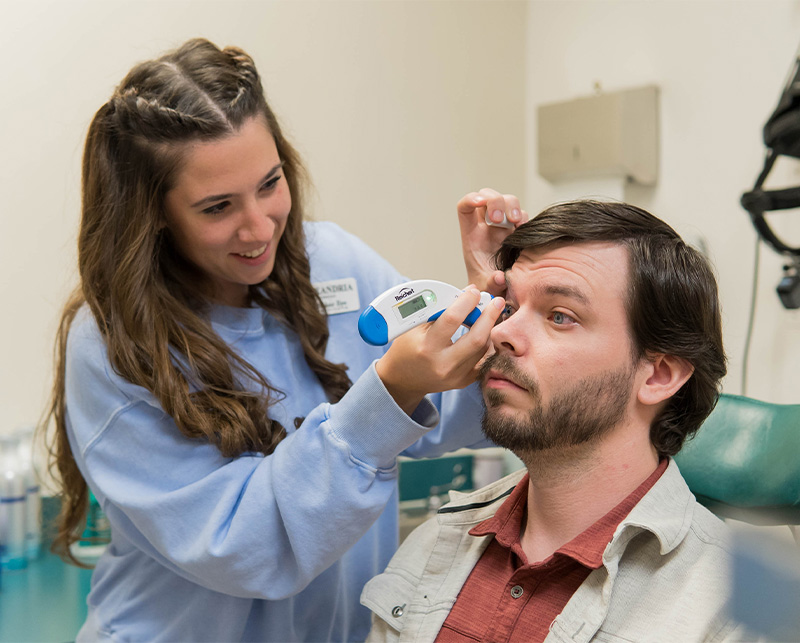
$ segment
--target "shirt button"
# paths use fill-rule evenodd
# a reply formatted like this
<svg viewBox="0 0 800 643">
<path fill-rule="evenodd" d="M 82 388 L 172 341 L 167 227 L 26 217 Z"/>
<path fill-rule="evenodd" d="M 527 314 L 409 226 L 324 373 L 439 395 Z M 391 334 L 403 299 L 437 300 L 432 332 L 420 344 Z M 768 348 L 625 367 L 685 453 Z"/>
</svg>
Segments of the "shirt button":
<svg viewBox="0 0 800 643">
<path fill-rule="evenodd" d="M 391 613 L 393 617 L 397 618 L 403 615 L 404 611 L 405 604 L 401 606 L 395 606 L 392 611 Z"/>
<path fill-rule="evenodd" d="M 522 587 L 518 585 L 516 585 L 511 589 L 510 593 L 512 597 L 512 598 L 516 599 L 522 596 L 524 591 Z"/>
</svg>

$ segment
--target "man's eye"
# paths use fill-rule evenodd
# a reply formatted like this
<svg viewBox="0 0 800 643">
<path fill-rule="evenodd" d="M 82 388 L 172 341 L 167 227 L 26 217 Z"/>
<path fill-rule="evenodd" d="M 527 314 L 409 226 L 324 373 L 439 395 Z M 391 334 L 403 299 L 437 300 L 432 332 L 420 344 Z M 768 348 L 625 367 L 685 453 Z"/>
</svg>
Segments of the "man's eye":
<svg viewBox="0 0 800 643">
<path fill-rule="evenodd" d="M 504 321 L 514 314 L 515 311 L 513 307 L 507 304 L 506 304 L 501 314 L 499 320 Z"/>
<path fill-rule="evenodd" d="M 557 311 L 553 313 L 552 318 L 553 322 L 557 325 L 566 325 L 574 322 L 575 320 L 567 314 L 562 312 Z"/>
</svg>

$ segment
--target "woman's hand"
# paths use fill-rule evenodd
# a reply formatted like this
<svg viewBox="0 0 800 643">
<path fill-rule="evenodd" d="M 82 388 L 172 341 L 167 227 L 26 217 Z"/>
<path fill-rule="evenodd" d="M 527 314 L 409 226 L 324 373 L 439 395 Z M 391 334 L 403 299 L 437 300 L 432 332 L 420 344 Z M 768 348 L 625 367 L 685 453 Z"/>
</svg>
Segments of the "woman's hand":
<svg viewBox="0 0 800 643">
<path fill-rule="evenodd" d="M 468 279 L 482 289 L 494 295 L 502 294 L 502 290 L 493 278 L 494 268 L 491 263 L 491 258 L 499 248 L 503 240 L 517 227 L 528 220 L 528 213 L 520 208 L 519 198 L 509 194 L 504 195 L 488 187 L 476 192 L 469 193 L 460 199 L 457 205 L 462 242 L 462 247 Z M 502 223 L 504 213 L 509 222 L 513 223 L 513 228 L 486 225 L 485 218 L 487 211 L 492 222 Z"/>
<path fill-rule="evenodd" d="M 442 314 L 435 322 L 417 327 L 396 338 L 386 353 L 376 364 L 377 373 L 392 397 L 407 414 L 411 415 L 426 394 L 465 387 L 475 381 L 478 375 L 478 365 L 491 347 L 490 333 L 505 305 L 503 298 L 497 296 L 488 304 L 470 330 L 452 343 L 452 337 L 469 314 L 479 304 L 480 292 L 472 284 Z"/>
</svg>

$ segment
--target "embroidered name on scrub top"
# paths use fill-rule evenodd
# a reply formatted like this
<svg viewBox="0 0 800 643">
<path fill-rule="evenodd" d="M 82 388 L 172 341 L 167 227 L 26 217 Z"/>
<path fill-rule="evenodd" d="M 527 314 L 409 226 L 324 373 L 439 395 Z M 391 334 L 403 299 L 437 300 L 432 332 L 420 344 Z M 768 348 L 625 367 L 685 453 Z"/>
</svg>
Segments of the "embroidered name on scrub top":
<svg viewBox="0 0 800 643">
<path fill-rule="evenodd" d="M 332 315 L 360 310 L 360 306 L 357 283 L 355 278 L 345 278 L 312 284 L 319 294 L 328 315 Z"/>
</svg>

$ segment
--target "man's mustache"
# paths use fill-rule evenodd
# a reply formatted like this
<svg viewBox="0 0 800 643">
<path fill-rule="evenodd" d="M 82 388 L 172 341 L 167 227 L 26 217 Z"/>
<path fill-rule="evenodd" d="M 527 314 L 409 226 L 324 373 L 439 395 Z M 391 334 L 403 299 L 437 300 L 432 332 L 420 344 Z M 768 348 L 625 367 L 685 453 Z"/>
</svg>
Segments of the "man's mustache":
<svg viewBox="0 0 800 643">
<path fill-rule="evenodd" d="M 538 383 L 534 379 L 517 367 L 512 358 L 505 354 L 499 353 L 495 353 L 484 360 L 479 369 L 479 378 L 481 386 L 484 385 L 489 373 L 493 371 L 503 375 L 513 382 L 529 391 L 533 397 L 538 397 L 539 393 Z"/>
</svg>

